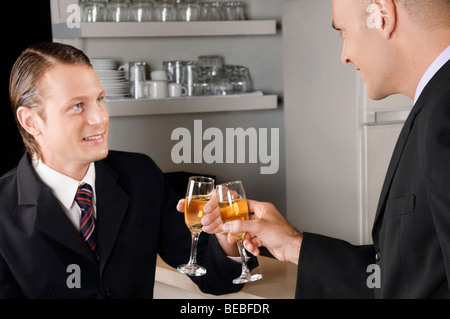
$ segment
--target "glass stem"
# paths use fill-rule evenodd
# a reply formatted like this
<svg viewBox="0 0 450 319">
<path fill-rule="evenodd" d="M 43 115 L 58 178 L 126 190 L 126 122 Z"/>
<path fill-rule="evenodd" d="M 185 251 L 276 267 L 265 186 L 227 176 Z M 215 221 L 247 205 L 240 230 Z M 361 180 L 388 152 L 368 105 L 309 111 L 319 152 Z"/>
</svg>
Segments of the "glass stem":
<svg viewBox="0 0 450 319">
<path fill-rule="evenodd" d="M 237 240 L 237 244 L 239 252 L 242 262 L 242 269 L 241 278 L 242 276 L 246 276 L 249 274 L 249 270 L 246 262 L 247 256 L 245 250 L 243 246 L 243 240 Z"/>
<path fill-rule="evenodd" d="M 196 257 L 197 253 L 197 246 L 200 233 L 196 233 L 192 232 L 192 240 L 191 247 L 190 258 L 188 264 L 191 265 L 196 265 L 197 263 Z"/>
</svg>

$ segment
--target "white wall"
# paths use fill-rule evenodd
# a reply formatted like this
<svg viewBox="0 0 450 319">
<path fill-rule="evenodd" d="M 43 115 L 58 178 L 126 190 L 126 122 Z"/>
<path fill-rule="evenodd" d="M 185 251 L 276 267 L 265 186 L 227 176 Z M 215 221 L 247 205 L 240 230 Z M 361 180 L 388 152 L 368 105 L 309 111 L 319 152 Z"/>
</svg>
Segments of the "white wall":
<svg viewBox="0 0 450 319">
<path fill-rule="evenodd" d="M 347 240 L 353 243 L 361 243 L 361 217 L 359 213 L 358 182 L 359 174 L 358 122 L 356 74 L 353 66 L 344 66 L 340 61 L 342 42 L 337 31 L 332 29 L 332 11 L 331 0 L 304 0 L 293 2 L 285 6 L 285 16 L 283 28 L 285 49 L 284 58 L 286 158 L 287 218 L 301 230 L 318 233 Z"/>
</svg>

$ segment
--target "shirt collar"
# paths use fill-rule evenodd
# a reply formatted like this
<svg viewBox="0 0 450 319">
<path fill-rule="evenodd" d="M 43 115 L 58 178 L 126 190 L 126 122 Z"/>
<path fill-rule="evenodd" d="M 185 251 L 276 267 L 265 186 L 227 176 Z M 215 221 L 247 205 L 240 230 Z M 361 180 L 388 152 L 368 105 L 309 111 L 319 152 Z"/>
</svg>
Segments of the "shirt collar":
<svg viewBox="0 0 450 319">
<path fill-rule="evenodd" d="M 66 210 L 70 210 L 71 207 L 74 201 L 75 196 L 78 189 L 79 185 L 86 183 L 90 185 L 93 189 L 93 203 L 96 204 L 95 191 L 95 164 L 91 163 L 87 172 L 81 181 L 78 181 L 72 178 L 58 172 L 49 167 L 40 160 L 33 160 L 33 166 L 37 174 L 40 178 L 51 190 L 54 196 L 56 197 Z"/>
<path fill-rule="evenodd" d="M 425 87 L 428 83 L 434 76 L 450 59 L 450 45 L 449 47 L 441 53 L 438 57 L 430 66 L 423 76 L 417 88 L 415 95 L 414 104 L 416 103 Z"/>
</svg>

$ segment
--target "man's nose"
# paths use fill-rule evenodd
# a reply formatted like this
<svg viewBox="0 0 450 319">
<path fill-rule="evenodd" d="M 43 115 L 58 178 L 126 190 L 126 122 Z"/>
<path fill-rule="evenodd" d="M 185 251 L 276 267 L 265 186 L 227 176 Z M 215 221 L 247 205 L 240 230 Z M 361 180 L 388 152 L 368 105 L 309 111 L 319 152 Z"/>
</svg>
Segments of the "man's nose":
<svg viewBox="0 0 450 319">
<path fill-rule="evenodd" d="M 89 108 L 88 121 L 89 125 L 98 125 L 105 124 L 108 120 L 109 116 L 104 106 L 100 108 L 96 103 Z"/>
<path fill-rule="evenodd" d="M 349 59 L 345 49 L 345 45 L 344 45 L 342 50 L 341 57 L 341 61 L 344 65 L 348 65 L 352 64 L 351 60 Z"/>
</svg>

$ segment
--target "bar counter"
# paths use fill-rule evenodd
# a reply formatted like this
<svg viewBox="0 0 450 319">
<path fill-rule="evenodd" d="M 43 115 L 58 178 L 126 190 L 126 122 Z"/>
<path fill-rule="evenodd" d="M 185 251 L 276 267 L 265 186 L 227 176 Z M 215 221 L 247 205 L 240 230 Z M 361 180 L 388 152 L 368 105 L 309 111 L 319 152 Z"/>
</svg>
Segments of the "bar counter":
<svg viewBox="0 0 450 319">
<path fill-rule="evenodd" d="M 240 292 L 236 293 L 218 296 L 210 295 L 202 293 L 194 283 L 185 275 L 179 273 L 173 268 L 169 266 L 158 256 L 155 282 L 154 299 L 212 299 L 216 298 L 223 299 L 294 299 L 297 274 L 297 266 L 293 264 L 281 262 L 273 258 L 262 256 L 258 256 L 259 266 L 252 271 L 252 273 L 259 273 L 263 275 L 262 279 L 258 281 L 246 284 Z"/>
</svg>

